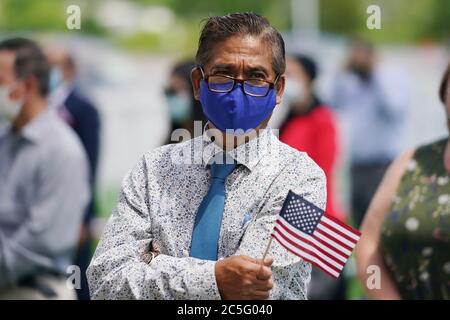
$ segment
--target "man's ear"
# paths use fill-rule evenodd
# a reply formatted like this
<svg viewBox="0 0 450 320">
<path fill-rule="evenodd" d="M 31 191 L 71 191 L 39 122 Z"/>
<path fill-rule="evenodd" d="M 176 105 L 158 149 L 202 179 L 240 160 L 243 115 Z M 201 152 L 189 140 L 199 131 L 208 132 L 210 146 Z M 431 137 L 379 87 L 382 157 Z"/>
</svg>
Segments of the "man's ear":
<svg viewBox="0 0 450 320">
<path fill-rule="evenodd" d="M 200 100 L 200 82 L 202 78 L 202 75 L 200 69 L 197 67 L 196 67 L 192 69 L 190 76 L 193 89 L 194 97 L 196 100 Z"/>
<path fill-rule="evenodd" d="M 282 99 L 283 91 L 284 93 L 285 83 L 285 76 L 283 75 L 281 75 L 277 82 L 275 86 L 276 92 L 276 104 L 280 104 Z"/>
</svg>

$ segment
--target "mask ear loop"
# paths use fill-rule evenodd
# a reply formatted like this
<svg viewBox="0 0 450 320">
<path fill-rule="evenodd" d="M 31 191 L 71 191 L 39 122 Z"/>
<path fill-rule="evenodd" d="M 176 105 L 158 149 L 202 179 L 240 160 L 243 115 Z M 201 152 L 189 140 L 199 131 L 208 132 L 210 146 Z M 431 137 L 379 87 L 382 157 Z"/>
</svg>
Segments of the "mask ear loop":
<svg viewBox="0 0 450 320">
<path fill-rule="evenodd" d="M 203 81 L 205 79 L 205 75 L 203 70 L 201 66 L 197 66 L 197 67 L 201 72 Z"/>
<path fill-rule="evenodd" d="M 279 74 L 278 74 L 274 82 L 274 88 L 277 84 L 278 80 L 279 80 L 281 75 Z"/>
</svg>

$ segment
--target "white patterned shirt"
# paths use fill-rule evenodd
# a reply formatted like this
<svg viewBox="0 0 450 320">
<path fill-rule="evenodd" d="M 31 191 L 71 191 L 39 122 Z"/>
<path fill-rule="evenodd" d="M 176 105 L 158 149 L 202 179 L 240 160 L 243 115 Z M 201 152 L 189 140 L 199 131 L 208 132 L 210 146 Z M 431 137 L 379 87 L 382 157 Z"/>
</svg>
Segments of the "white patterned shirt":
<svg viewBox="0 0 450 320">
<path fill-rule="evenodd" d="M 212 141 L 206 130 L 203 136 L 177 144 L 170 144 L 155 149 L 145 154 L 140 161 L 124 179 L 117 206 L 111 215 L 89 268 L 87 272 L 92 299 L 221 299 L 215 277 L 215 261 L 202 260 L 189 256 L 193 228 L 198 207 L 208 190 L 210 182 L 209 162 L 214 155 L 224 150 Z M 257 137 L 227 153 L 240 164 L 225 180 L 226 196 L 218 247 L 218 259 L 241 254 L 261 259 L 268 242 L 276 219 L 289 189 L 302 196 L 324 210 L 326 203 L 326 180 L 323 172 L 307 155 L 280 142 L 270 129 L 262 130 Z M 272 267 L 274 286 L 270 293 L 270 299 L 306 299 L 306 290 L 310 279 L 311 265 L 273 241 L 268 255 L 275 259 Z M 162 252 L 148 264 L 140 258 L 152 240 L 157 242 Z"/>
</svg>

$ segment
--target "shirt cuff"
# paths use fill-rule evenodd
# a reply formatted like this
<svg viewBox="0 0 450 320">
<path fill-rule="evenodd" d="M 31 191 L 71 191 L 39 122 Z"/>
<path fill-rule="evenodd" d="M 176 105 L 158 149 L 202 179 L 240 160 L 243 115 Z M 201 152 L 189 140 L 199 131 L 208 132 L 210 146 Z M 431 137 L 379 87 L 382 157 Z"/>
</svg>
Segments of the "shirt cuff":
<svg viewBox="0 0 450 320">
<path fill-rule="evenodd" d="M 186 280 L 188 285 L 189 296 L 194 299 L 209 300 L 221 300 L 221 297 L 218 288 L 215 275 L 215 261 L 199 260 L 195 259 L 196 261 L 195 266 L 191 270 L 188 275 Z"/>
</svg>

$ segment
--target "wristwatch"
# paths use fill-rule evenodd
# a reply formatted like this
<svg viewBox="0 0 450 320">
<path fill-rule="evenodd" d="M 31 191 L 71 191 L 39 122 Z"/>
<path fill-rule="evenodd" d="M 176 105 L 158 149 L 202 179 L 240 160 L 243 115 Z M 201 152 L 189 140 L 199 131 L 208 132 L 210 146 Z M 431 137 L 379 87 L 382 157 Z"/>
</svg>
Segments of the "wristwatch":
<svg viewBox="0 0 450 320">
<path fill-rule="evenodd" d="M 141 254 L 140 259 L 141 261 L 147 264 L 150 264 L 153 259 L 160 254 L 160 251 L 159 246 L 155 240 L 153 240 L 147 245 L 146 245 L 143 251 L 145 251 Z"/>
</svg>

